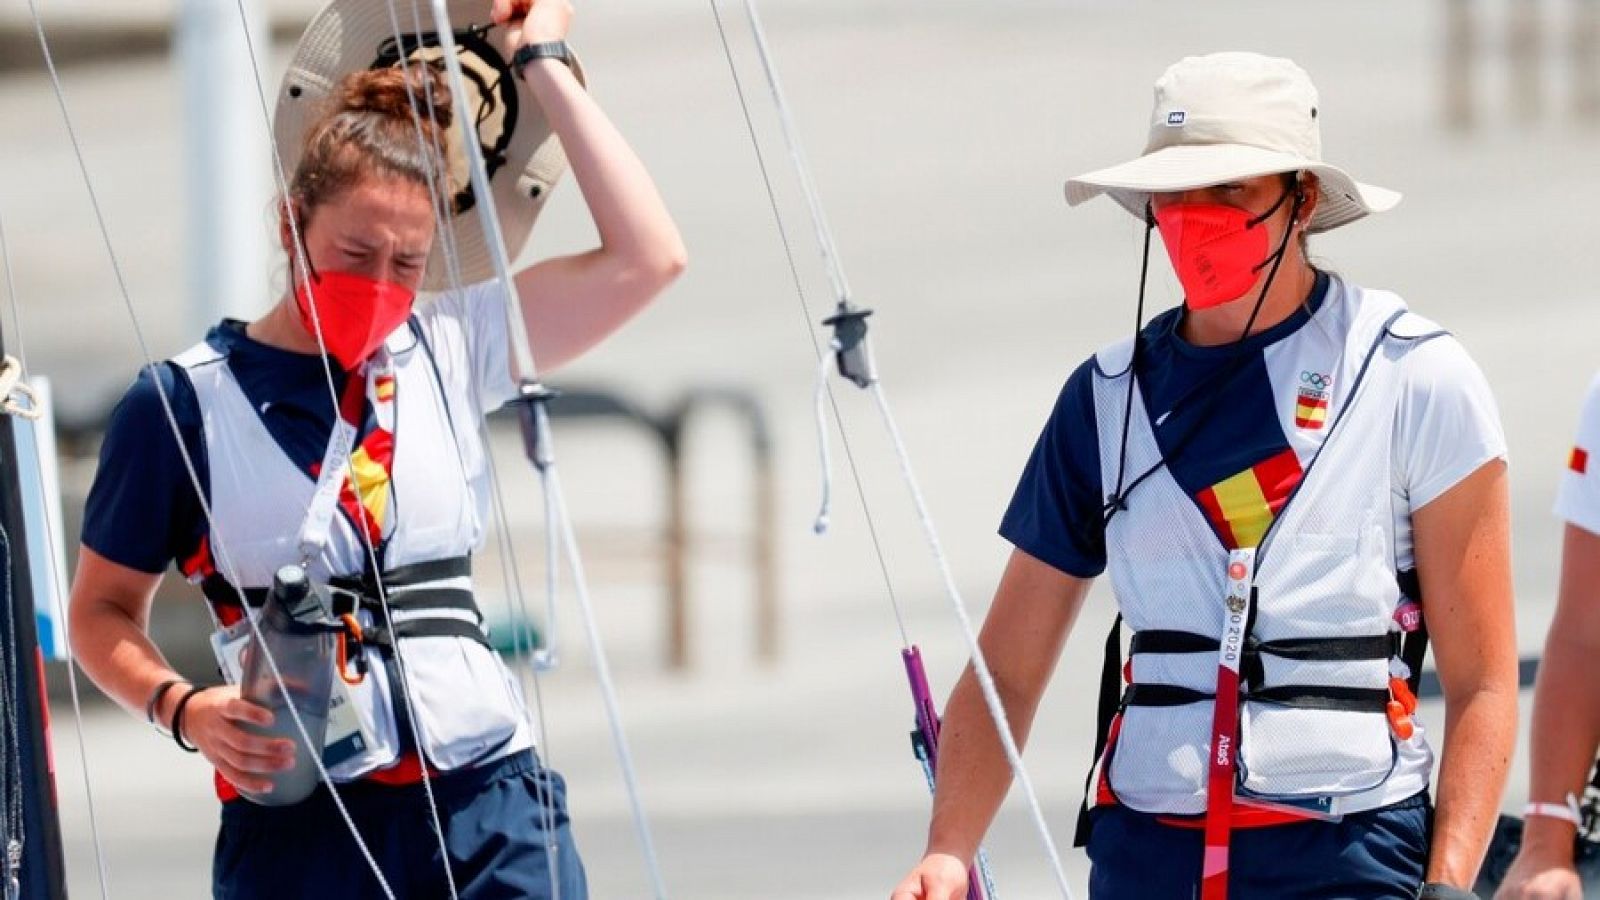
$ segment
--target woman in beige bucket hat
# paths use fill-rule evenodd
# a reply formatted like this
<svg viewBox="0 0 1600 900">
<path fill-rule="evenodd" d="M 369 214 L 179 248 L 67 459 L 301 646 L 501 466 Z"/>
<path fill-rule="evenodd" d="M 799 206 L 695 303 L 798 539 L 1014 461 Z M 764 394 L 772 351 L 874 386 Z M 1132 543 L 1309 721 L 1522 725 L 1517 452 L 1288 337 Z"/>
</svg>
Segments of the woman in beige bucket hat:
<svg viewBox="0 0 1600 900">
<path fill-rule="evenodd" d="M 1513 640 L 1505 444 L 1492 397 L 1480 372 L 1457 341 L 1394 297 L 1319 270 L 1306 258 L 1305 237 L 1396 206 L 1399 194 L 1361 183 L 1321 158 L 1319 98 L 1307 75 L 1290 61 L 1238 52 L 1182 59 L 1158 79 L 1144 155 L 1070 180 L 1065 193 L 1072 206 L 1104 193 L 1145 223 L 1145 258 L 1158 231 L 1186 299 L 1144 324 L 1142 275 L 1136 336 L 1097 352 L 1067 379 L 999 529 L 1014 547 L 981 636 L 1019 742 L 1026 734 L 1070 628 L 1095 577 L 1108 570 L 1120 615 L 1107 644 L 1096 755 L 1078 835 L 1089 851 L 1091 898 L 1467 898 L 1497 809 L 1515 729 L 1516 655 Z M 1009 771 L 970 670 L 947 705 L 927 855 L 894 892 L 895 900 L 971 898 L 966 872 L 1009 784 Z M 1445 697 L 1446 734 L 1434 798 L 1429 798 L 1434 752 L 1417 717 L 1414 692 L 1430 632 Z M 1133 632 L 1125 668 L 1119 629 L 1124 620 Z"/>
<path fill-rule="evenodd" d="M 585 89 L 565 39 L 573 10 L 567 0 L 448 0 L 461 66 L 480 93 L 452 92 L 434 68 L 443 38 L 420 24 L 399 36 L 382 0 L 335 0 L 312 20 L 285 77 L 276 125 L 286 169 L 280 235 L 291 266 L 290 284 L 275 306 L 253 322 L 223 321 L 192 349 L 143 373 L 114 412 L 89 500 L 71 606 L 76 657 L 101 688 L 214 766 L 222 819 L 212 865 L 216 898 L 584 899 L 588 889 L 567 815 L 564 781 L 536 756 L 534 720 L 515 679 L 489 641 L 470 568 L 489 524 L 491 459 L 480 428 L 483 414 L 530 393 L 501 283 L 490 279 L 492 241 L 475 225 L 483 197 L 469 193 L 455 136 L 463 123 L 478 130 L 510 255 L 515 259 L 549 190 L 569 162 L 599 236 L 599 246 L 512 271 L 538 362 L 549 369 L 578 357 L 647 306 L 685 265 L 682 241 L 644 166 Z M 227 684 L 193 686 L 172 669 L 144 631 L 153 596 L 170 564 L 204 591 Z M 281 654 L 283 691 L 311 695 L 303 703 L 279 704 L 274 686 L 251 693 L 251 664 L 229 662 L 264 645 L 247 624 L 251 608 L 277 610 L 289 584 L 317 583 L 324 602 L 294 608 L 307 618 L 298 652 Z"/>
</svg>

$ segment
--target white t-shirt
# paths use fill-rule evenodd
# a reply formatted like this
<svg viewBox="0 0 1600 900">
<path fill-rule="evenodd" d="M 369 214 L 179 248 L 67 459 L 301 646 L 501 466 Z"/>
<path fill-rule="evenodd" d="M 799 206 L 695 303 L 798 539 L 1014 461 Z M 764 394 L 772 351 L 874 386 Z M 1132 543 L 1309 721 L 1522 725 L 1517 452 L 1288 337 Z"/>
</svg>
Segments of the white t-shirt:
<svg viewBox="0 0 1600 900">
<path fill-rule="evenodd" d="M 482 418 L 516 397 L 519 389 L 509 359 L 509 334 L 504 295 L 498 280 L 467 285 L 460 291 L 449 291 L 420 300 L 413 310 L 435 364 L 447 399 L 448 412 L 459 450 L 459 471 L 473 495 L 479 530 L 479 548 L 486 536 L 492 497 L 491 471 L 482 437 Z"/>
<path fill-rule="evenodd" d="M 415 314 L 428 340 L 442 376 L 451 387 L 462 389 L 473 397 L 473 411 L 480 416 L 497 409 L 517 396 L 517 386 L 510 363 L 509 332 L 504 293 L 497 279 L 464 286 L 460 291 L 448 291 L 434 295 L 416 305 Z"/>
<path fill-rule="evenodd" d="M 1569 456 L 1558 491 L 1555 509 L 1556 514 L 1565 521 L 1592 533 L 1600 534 L 1600 474 L 1596 470 L 1600 463 L 1593 455 L 1600 452 L 1600 374 L 1591 382 L 1584 404 L 1574 445 Z"/>
<path fill-rule="evenodd" d="M 1396 406 L 1391 467 L 1391 485 L 1397 571 L 1414 567 L 1413 514 L 1492 460 L 1507 458 L 1507 444 L 1494 397 L 1481 370 L 1454 335 L 1446 334 L 1424 340 L 1401 358 L 1401 387 Z M 1264 349 L 1264 360 L 1277 397 L 1281 424 L 1304 467 L 1315 454 L 1327 429 L 1296 428 L 1295 388 L 1301 372 L 1327 372 L 1344 349 L 1345 334 L 1351 314 L 1343 281 L 1335 277 L 1328 299 L 1307 324 Z"/>
<path fill-rule="evenodd" d="M 1484 375 L 1459 342 L 1450 335 L 1431 339 L 1408 353 L 1402 361 L 1404 384 L 1396 412 L 1392 489 L 1394 502 L 1397 569 L 1404 570 L 1414 566 L 1411 515 L 1490 461 L 1507 458 L 1507 444 L 1494 398 Z"/>
</svg>

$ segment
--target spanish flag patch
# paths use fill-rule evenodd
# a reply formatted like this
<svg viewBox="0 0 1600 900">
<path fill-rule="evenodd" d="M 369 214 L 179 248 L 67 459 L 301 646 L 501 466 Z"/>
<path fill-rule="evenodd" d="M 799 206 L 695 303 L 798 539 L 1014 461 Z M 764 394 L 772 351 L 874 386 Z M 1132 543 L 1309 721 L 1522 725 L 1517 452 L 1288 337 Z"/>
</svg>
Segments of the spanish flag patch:
<svg viewBox="0 0 1600 900">
<path fill-rule="evenodd" d="M 1298 396 L 1295 413 L 1295 423 L 1297 427 L 1302 429 L 1319 430 L 1325 426 L 1328 406 L 1328 400 L 1325 394 L 1321 395 L 1303 390 Z"/>
<path fill-rule="evenodd" d="M 1292 448 L 1287 448 L 1252 467 L 1227 478 L 1199 492 L 1196 497 L 1225 545 L 1230 549 L 1258 546 L 1277 515 L 1283 508 L 1303 474 L 1299 459 Z"/>
<path fill-rule="evenodd" d="M 1586 450 L 1581 447 L 1574 446 L 1571 451 L 1568 464 L 1568 467 L 1571 471 L 1580 475 L 1586 474 L 1588 459 L 1588 454 Z"/>
</svg>

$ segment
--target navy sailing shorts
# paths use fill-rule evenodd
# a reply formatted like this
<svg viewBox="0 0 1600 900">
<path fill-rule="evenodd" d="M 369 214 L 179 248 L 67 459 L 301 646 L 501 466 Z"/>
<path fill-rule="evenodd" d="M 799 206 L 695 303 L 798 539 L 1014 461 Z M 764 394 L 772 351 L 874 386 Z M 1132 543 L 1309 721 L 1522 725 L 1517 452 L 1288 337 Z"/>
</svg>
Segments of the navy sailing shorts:
<svg viewBox="0 0 1600 900">
<path fill-rule="evenodd" d="M 469 770 L 431 779 L 458 893 L 462 900 L 546 900 L 553 897 L 549 848 L 553 846 L 560 900 L 586 900 L 586 878 L 569 828 L 563 779 L 554 772 L 540 767 L 531 753 L 521 753 Z M 224 804 L 213 864 L 213 896 L 219 900 L 310 898 L 365 900 L 385 896 L 324 787 L 305 801 L 289 807 L 263 807 L 239 798 Z M 359 783 L 340 786 L 340 795 L 397 898 L 438 898 L 450 895 L 422 784 L 398 787 Z"/>
<path fill-rule="evenodd" d="M 1337 822 L 1309 822 L 1234 831 L 1230 842 L 1229 900 L 1348 900 L 1413 900 L 1424 879 L 1430 828 L 1430 808 L 1425 792 L 1390 806 L 1349 815 Z M 1137 900 L 1198 898 L 1204 831 L 1161 824 L 1152 816 L 1117 806 L 1095 809 L 1093 830 L 1087 849 L 1091 862 L 1089 900 Z"/>
</svg>

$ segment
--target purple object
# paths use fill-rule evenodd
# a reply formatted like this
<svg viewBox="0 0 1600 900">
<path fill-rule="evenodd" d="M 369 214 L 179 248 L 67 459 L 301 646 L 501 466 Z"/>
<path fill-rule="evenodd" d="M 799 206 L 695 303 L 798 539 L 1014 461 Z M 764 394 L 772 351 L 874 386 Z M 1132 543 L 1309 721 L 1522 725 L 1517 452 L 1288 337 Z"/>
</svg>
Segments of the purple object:
<svg viewBox="0 0 1600 900">
<path fill-rule="evenodd" d="M 932 785 L 932 775 L 937 769 L 938 744 L 941 724 L 929 685 L 919 648 L 913 645 L 901 651 L 916 712 L 916 729 L 926 756 L 925 760 Z M 967 900 L 985 900 L 982 880 L 976 867 L 968 869 Z"/>
</svg>

